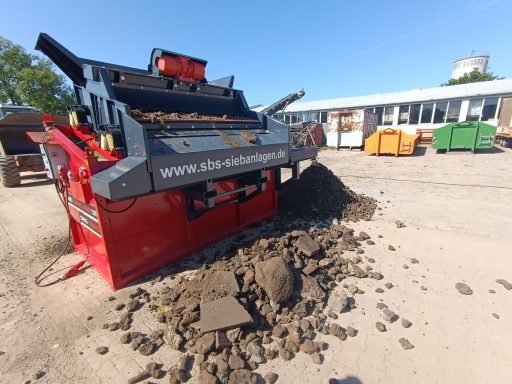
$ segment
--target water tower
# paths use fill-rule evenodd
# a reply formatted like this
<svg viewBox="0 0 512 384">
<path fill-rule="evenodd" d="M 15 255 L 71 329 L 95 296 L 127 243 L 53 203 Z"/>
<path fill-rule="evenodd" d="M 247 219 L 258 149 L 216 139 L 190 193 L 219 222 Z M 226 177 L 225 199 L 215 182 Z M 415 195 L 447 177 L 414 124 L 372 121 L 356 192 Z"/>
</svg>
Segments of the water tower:
<svg viewBox="0 0 512 384">
<path fill-rule="evenodd" d="M 455 61 L 453 65 L 452 74 L 452 79 L 458 79 L 466 73 L 468 73 L 472 71 L 476 68 L 482 73 L 486 72 L 488 64 L 489 59 L 489 55 L 481 55 L 479 56 L 472 56 L 460 59 Z"/>
</svg>

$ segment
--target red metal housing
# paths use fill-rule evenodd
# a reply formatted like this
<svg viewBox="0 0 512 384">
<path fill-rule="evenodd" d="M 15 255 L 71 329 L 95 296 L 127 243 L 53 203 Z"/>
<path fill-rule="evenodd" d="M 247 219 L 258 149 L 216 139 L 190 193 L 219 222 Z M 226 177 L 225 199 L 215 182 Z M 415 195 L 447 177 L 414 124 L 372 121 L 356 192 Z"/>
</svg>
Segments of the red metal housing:
<svg viewBox="0 0 512 384">
<path fill-rule="evenodd" d="M 65 154 L 65 164 L 59 163 L 59 180 L 65 191 L 62 196 L 67 200 L 72 219 L 71 224 L 72 237 L 75 249 L 86 256 L 88 260 L 114 289 L 119 289 L 128 283 L 257 222 L 270 218 L 277 213 L 278 197 L 274 170 L 265 171 L 268 179 L 266 190 L 246 202 L 236 202 L 211 209 L 196 219 L 188 220 L 184 192 L 179 188 L 117 202 L 110 201 L 92 192 L 88 177 L 112 165 L 117 161 L 116 154 L 103 151 L 86 126 L 70 127 L 58 126 L 49 130 L 45 139 L 48 153 L 61 147 Z M 220 193 L 234 190 L 239 187 L 236 178 L 214 183 L 214 188 Z M 219 199 L 218 203 L 231 199 L 229 195 Z M 88 143 L 81 149 L 75 142 Z M 47 118 L 47 125 L 52 122 Z"/>
</svg>

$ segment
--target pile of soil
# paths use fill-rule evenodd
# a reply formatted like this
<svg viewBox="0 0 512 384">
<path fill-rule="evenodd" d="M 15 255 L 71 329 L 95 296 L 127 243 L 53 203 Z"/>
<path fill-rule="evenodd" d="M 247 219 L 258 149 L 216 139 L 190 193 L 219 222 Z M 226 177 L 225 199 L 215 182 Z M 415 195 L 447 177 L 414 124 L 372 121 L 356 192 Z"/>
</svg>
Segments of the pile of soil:
<svg viewBox="0 0 512 384">
<path fill-rule="evenodd" d="M 356 193 L 342 183 L 340 179 L 328 168 L 318 162 L 314 162 L 301 173 L 299 180 L 289 180 L 284 183 L 280 196 L 280 214 L 285 217 L 300 219 L 318 219 L 335 218 L 347 221 L 371 220 L 377 207 L 377 201 L 370 197 Z"/>
<path fill-rule="evenodd" d="M 116 306 L 118 310 L 128 309 L 117 322 L 105 325 L 105 329 L 126 331 L 120 338 L 121 343 L 130 343 L 133 350 L 148 356 L 164 345 L 183 353 L 179 366 L 168 371 L 170 383 L 186 382 L 191 377 L 189 356 L 194 355 L 193 361 L 199 372 L 197 383 L 254 383 L 263 381 L 254 371 L 260 365 L 277 358 L 288 361 L 300 353 L 308 356 L 314 364 L 322 364 L 324 351 L 328 348 L 328 344 L 317 339 L 318 334 L 331 335 L 342 341 L 357 335 L 357 330 L 350 326 L 345 328 L 336 322 L 341 313 L 352 310 L 356 305 L 354 295 L 365 293 L 353 284 L 346 284 L 347 277 L 382 280 L 382 273 L 373 271 L 371 264 L 376 261 L 369 258 L 364 261 L 364 246 L 375 244 L 365 231 L 355 235 L 354 230 L 334 219 L 328 225 L 320 224 L 310 226 L 303 219 L 338 218 L 354 221 L 371 218 L 376 207 L 376 200 L 351 191 L 326 167 L 318 163 L 314 163 L 301 174 L 301 180 L 285 182 L 281 197 L 281 216 L 267 223 L 251 235 L 244 233 L 237 235 L 226 249 L 215 253 L 206 251 L 198 257 L 199 264 L 189 273 L 184 272 L 186 261 L 173 265 L 168 271 L 170 275 L 158 277 L 161 283 L 151 292 L 139 288 L 131 295 L 132 301 Z M 252 323 L 229 321 L 234 323 L 202 332 L 201 328 L 211 315 L 204 308 L 223 298 L 227 298 L 252 319 Z M 131 317 L 139 308 L 149 308 L 162 326 L 147 335 L 131 330 Z M 331 292 L 340 284 L 348 291 Z M 235 306 L 226 311 L 234 312 Z M 150 375 L 145 371 L 140 374 Z"/>
<path fill-rule="evenodd" d="M 365 243 L 371 246 L 370 236 L 364 232 L 357 234 L 347 226 L 334 223 L 329 226 L 314 226 L 307 231 L 295 229 L 275 238 L 276 228 L 268 228 L 270 235 L 251 239 L 238 235 L 237 245 L 222 255 L 217 255 L 218 260 L 204 263 L 201 268 L 189 274 L 181 275 L 171 274 L 163 278 L 159 289 L 149 292 L 139 288 L 131 296 L 133 300 L 120 307 L 128 309 L 118 322 L 105 325 L 105 329 L 131 331 L 121 335 L 121 342 L 131 344 L 133 350 L 148 356 L 165 344 L 184 353 L 184 359 L 193 354 L 200 373 L 198 383 L 214 382 L 237 383 L 239 375 L 247 376 L 247 382 L 257 382 L 257 374 L 253 372 L 260 365 L 277 358 L 290 360 L 300 353 L 308 355 L 314 364 L 323 364 L 323 351 L 329 348 L 327 343 L 315 340 L 318 334 L 331 335 L 342 341 L 357 335 L 357 330 L 352 327 L 345 328 L 334 322 L 342 312 L 350 311 L 356 305 L 354 293 L 365 293 L 353 285 L 343 284 L 348 277 L 382 280 L 382 275 L 363 261 Z M 252 324 L 202 334 L 200 326 L 203 304 L 228 295 L 233 296 L 254 320 Z M 163 326 L 147 336 L 130 330 L 132 313 L 143 307 L 149 308 Z M 184 382 L 190 375 L 190 366 L 181 370 L 174 368 L 169 371 L 170 383 Z M 332 289 L 341 283 L 349 291 L 331 294 Z M 179 263 L 173 267 L 175 273 L 180 269 Z M 273 222 L 271 226 L 277 227 L 279 222 Z M 145 301 L 147 306 L 140 305 Z"/>
</svg>

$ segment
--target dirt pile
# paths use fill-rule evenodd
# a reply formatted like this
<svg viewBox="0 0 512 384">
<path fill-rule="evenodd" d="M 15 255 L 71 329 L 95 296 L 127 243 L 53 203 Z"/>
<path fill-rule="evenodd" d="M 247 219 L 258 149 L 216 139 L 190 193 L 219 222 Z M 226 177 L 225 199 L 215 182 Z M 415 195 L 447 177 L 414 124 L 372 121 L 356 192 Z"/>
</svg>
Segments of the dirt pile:
<svg viewBox="0 0 512 384">
<path fill-rule="evenodd" d="M 300 180 L 290 180 L 284 183 L 280 196 L 280 214 L 285 217 L 300 219 L 316 219 L 337 218 L 346 221 L 371 220 L 377 206 L 377 201 L 370 197 L 356 193 L 342 183 L 339 178 L 335 176 L 331 170 L 318 162 L 314 162 L 300 174 Z"/>
<path fill-rule="evenodd" d="M 136 332 L 128 332 L 121 336 L 121 342 L 132 342 L 132 349 L 146 355 L 153 353 L 164 344 L 183 353 L 184 359 L 193 354 L 193 360 L 199 371 L 198 383 L 255 382 L 261 379 L 254 371 L 259 365 L 276 358 L 289 360 L 299 353 L 308 354 L 314 364 L 323 364 L 323 353 L 328 347 L 327 343 L 318 341 L 317 334 L 331 335 L 342 341 L 359 333 L 354 327 L 343 327 L 335 321 L 342 312 L 351 311 L 356 305 L 354 294 L 364 292 L 353 285 L 343 284 L 346 277 L 382 279 L 382 273 L 372 271 L 372 265 L 363 262 L 364 246 L 375 244 L 364 231 L 356 235 L 353 230 L 335 219 L 331 220 L 332 225 L 307 225 L 304 219 L 322 220 L 335 218 L 354 221 L 371 219 L 376 207 L 376 200 L 355 193 L 345 186 L 329 169 L 318 163 L 314 163 L 303 172 L 299 181 L 285 183 L 281 196 L 281 215 L 275 220 L 263 226 L 251 240 L 244 233 L 237 236 L 235 246 L 225 253 L 217 254 L 209 260 L 203 260 L 199 270 L 183 273 L 180 264 L 175 265 L 160 290 L 150 293 L 140 289 L 132 295 L 132 301 L 145 300 L 162 326 L 147 336 Z M 179 383 L 190 377 L 190 366 L 186 370 L 169 372 L 171 382 Z M 345 290 L 331 292 L 342 283 Z M 139 308 L 128 303 L 127 308 Z M 128 312 L 130 318 L 135 309 Z"/>
<path fill-rule="evenodd" d="M 132 295 L 133 300 L 146 300 L 149 308 L 163 326 L 149 335 L 130 332 L 120 338 L 126 342 L 132 342 L 132 349 L 144 354 L 151 354 L 164 344 L 185 354 L 195 354 L 194 360 L 200 372 L 199 379 L 206 377 L 213 382 L 232 382 L 242 374 L 250 382 L 257 379 L 253 371 L 261 364 L 279 357 L 289 361 L 298 353 L 309 354 L 313 363 L 323 364 L 323 351 L 329 348 L 326 343 L 315 340 L 318 334 L 332 335 L 342 341 L 357 335 L 357 330 L 351 327 L 345 328 L 333 321 L 341 313 L 353 309 L 356 305 L 354 294 L 359 292 L 355 286 L 343 284 L 347 292 L 331 294 L 332 290 L 348 277 L 381 279 L 382 275 L 363 261 L 364 247 L 371 236 L 363 232 L 357 235 L 347 226 L 335 223 L 327 227 L 314 226 L 307 231 L 295 230 L 278 237 L 264 237 L 239 243 L 239 247 L 223 255 L 221 259 L 205 265 L 189 274 L 171 275 L 163 280 L 169 284 L 155 292 L 150 293 L 140 289 Z M 229 302 L 241 308 L 222 307 L 222 312 L 233 313 L 242 311 L 249 317 L 237 323 L 236 315 L 219 317 L 227 323 L 215 326 L 215 302 Z M 206 308 L 214 308 L 214 312 L 208 312 Z M 208 323 L 208 331 L 201 331 Z M 275 295 L 276 289 L 284 294 Z M 181 381 L 174 375 L 175 382 Z"/>
</svg>

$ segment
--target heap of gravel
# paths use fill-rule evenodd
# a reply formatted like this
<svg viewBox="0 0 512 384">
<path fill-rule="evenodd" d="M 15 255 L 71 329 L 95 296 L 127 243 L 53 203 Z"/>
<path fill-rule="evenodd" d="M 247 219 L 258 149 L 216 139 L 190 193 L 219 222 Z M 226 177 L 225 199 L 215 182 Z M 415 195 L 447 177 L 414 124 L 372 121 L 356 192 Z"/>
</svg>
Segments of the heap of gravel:
<svg viewBox="0 0 512 384">
<path fill-rule="evenodd" d="M 289 180 L 284 183 L 280 196 L 280 213 L 283 217 L 298 219 L 317 219 L 337 218 L 347 222 L 352 221 L 356 222 L 360 220 L 371 220 L 377 207 L 377 201 L 370 197 L 356 193 L 342 183 L 330 169 L 315 161 L 301 173 L 299 180 Z"/>
</svg>

